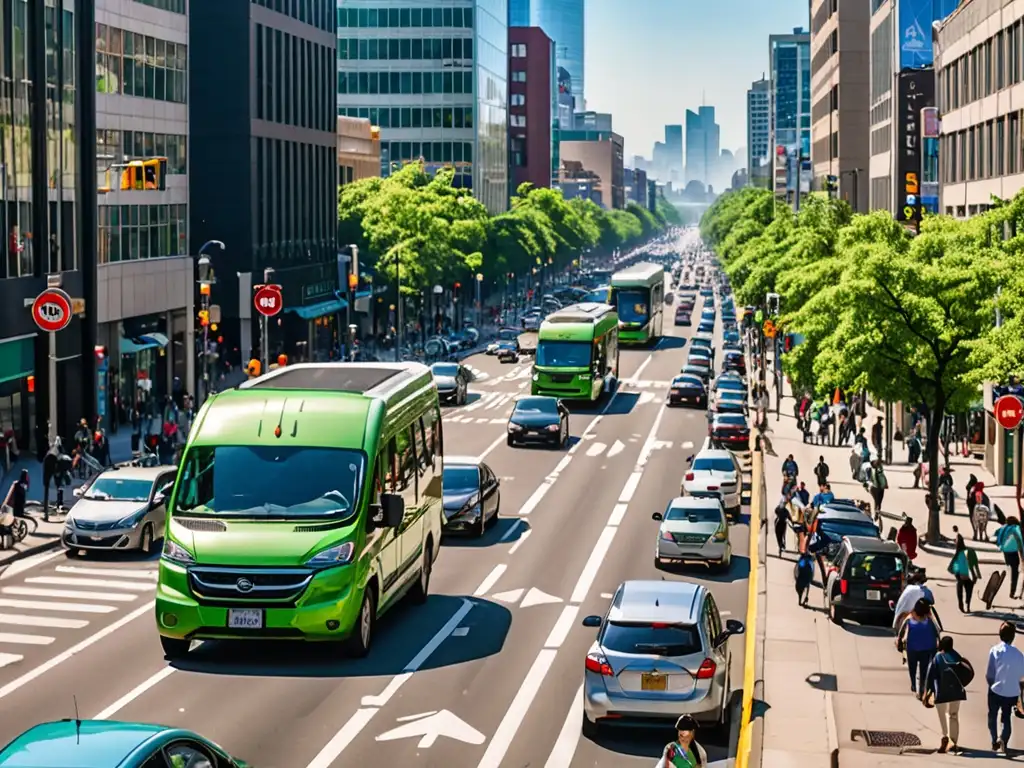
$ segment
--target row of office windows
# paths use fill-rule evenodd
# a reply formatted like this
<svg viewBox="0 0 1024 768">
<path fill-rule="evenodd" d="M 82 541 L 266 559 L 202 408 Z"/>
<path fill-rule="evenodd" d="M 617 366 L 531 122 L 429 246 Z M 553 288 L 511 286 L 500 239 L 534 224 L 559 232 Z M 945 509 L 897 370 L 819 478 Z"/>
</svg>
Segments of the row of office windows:
<svg viewBox="0 0 1024 768">
<path fill-rule="evenodd" d="M 394 108 L 360 107 L 338 108 L 338 115 L 366 119 L 373 125 L 384 128 L 474 128 L 473 107 L 446 107 L 408 107 Z"/>
<path fill-rule="evenodd" d="M 180 14 L 186 14 L 186 0 L 133 0 L 136 2 L 154 8 Z"/>
<path fill-rule="evenodd" d="M 98 210 L 99 220 L 97 250 L 99 264 L 115 262 L 182 255 L 188 253 L 187 232 L 187 206 L 183 204 L 164 204 L 160 205 L 99 205 Z"/>
<path fill-rule="evenodd" d="M 336 129 L 336 97 L 333 87 L 333 79 L 337 64 L 333 48 L 260 24 L 255 24 L 256 118 L 276 123 L 334 133 Z"/>
<path fill-rule="evenodd" d="M 337 13 L 337 27 L 342 28 L 348 27 L 361 28 L 473 28 L 473 8 L 383 8 L 379 9 L 367 8 L 338 8 Z"/>
<path fill-rule="evenodd" d="M 335 32 L 335 21 L 334 14 L 336 5 L 335 0 L 251 0 L 253 4 L 264 7 L 276 12 L 284 14 L 305 24 L 311 25 L 324 31 Z M 192 0 L 196 2 L 204 2 L 204 0 Z M 173 2 L 177 0 L 169 0 Z"/>
<path fill-rule="evenodd" d="M 412 162 L 421 159 L 428 163 L 473 163 L 473 142 L 450 142 L 444 141 L 424 142 L 396 141 L 388 142 L 381 142 L 381 156 L 389 158 L 392 163 Z"/>
<path fill-rule="evenodd" d="M 473 71 L 439 72 L 362 72 L 344 71 L 337 74 L 337 94 L 473 94 Z"/>
<path fill-rule="evenodd" d="M 187 85 L 187 46 L 101 24 L 96 24 L 96 90 L 102 93 L 119 94 L 176 103 L 186 103 Z"/>
<path fill-rule="evenodd" d="M 473 59 L 473 38 L 400 38 L 381 39 L 373 38 L 338 38 L 338 59 L 343 60 L 432 60 Z"/>
<path fill-rule="evenodd" d="M 940 141 L 940 160 L 942 167 L 942 181 L 947 184 L 993 178 L 1024 172 L 1024 150 L 1021 131 L 1022 111 L 1014 112 L 959 131 L 943 135 Z"/>
<path fill-rule="evenodd" d="M 100 167 L 108 167 L 112 164 L 121 162 L 125 157 L 137 159 L 142 158 L 167 157 L 167 174 L 187 174 L 187 136 L 141 131 L 125 131 L 99 128 L 97 132 L 97 156 Z"/>
<path fill-rule="evenodd" d="M 938 88 L 941 112 L 947 112 L 969 104 L 1014 84 L 1020 83 L 1024 77 L 1024 20 L 1020 20 L 990 37 L 953 61 L 943 65 L 938 74 Z"/>
</svg>

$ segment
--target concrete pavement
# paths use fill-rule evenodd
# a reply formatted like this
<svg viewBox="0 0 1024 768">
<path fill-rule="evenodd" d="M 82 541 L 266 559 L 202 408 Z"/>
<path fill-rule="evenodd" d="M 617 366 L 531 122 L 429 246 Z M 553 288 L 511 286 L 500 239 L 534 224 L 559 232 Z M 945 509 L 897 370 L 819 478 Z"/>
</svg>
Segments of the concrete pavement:
<svg viewBox="0 0 1024 768">
<path fill-rule="evenodd" d="M 1010 604 L 1006 588 L 991 612 L 984 612 L 978 595 L 974 601 L 975 614 L 962 615 L 957 608 L 954 581 L 947 575 L 948 553 L 919 552 L 916 564 L 926 567 L 946 633 L 953 636 L 956 649 L 971 661 L 978 673 L 960 710 L 960 743 L 969 753 L 961 757 L 935 754 L 941 735 L 937 715 L 912 698 L 906 666 L 895 649 L 892 631 L 886 626 L 864 626 L 848 621 L 842 627 L 830 623 L 821 589 L 812 587 L 810 605 L 805 609 L 797 607 L 793 576 L 793 554 L 779 558 L 772 534 L 768 548 L 764 697 L 766 703 L 763 764 L 767 768 L 818 768 L 822 766 L 887 766 L 896 764 L 949 765 L 990 760 L 1024 761 L 1022 753 L 996 759 L 989 750 L 990 740 L 987 729 L 984 666 L 1001 620 L 1014 617 L 1020 606 Z M 777 456 L 765 458 L 770 509 L 782 483 L 781 463 L 791 452 L 799 465 L 801 479 L 813 481 L 813 468 L 822 454 L 831 469 L 830 479 L 836 496 L 868 500 L 867 492 L 850 478 L 848 459 L 850 448 L 804 445 L 792 415 L 792 398 L 782 401 L 781 421 L 771 415 L 771 439 Z M 886 468 L 890 484 L 882 509 L 894 515 L 907 511 L 923 533 L 926 522 L 922 491 L 912 489 L 901 468 Z M 887 732 L 907 745 L 898 759 L 890 749 L 867 748 L 860 731 Z M 965 517 L 957 516 L 961 531 L 971 532 Z M 982 564 L 982 585 L 994 568 Z M 944 534 L 955 523 L 944 519 Z M 1010 748 L 1024 745 L 1017 735 Z"/>
<path fill-rule="evenodd" d="M 733 565 L 729 574 L 661 573 L 652 564 L 657 526 L 650 517 L 677 494 L 687 458 L 707 435 L 703 412 L 663 407 L 669 382 L 685 360 L 683 339 L 671 336 L 652 350 L 621 350 L 622 387 L 594 411 L 574 407 L 570 423 L 574 444 L 566 451 L 507 447 L 504 426 L 514 398 L 529 390 L 530 365 L 502 365 L 480 354 L 465 361 L 477 374 L 467 405 L 445 411 L 445 450 L 450 454 L 482 456 L 502 482 L 501 521 L 481 540 L 446 540 L 434 570 L 428 604 L 397 609 L 382 622 L 372 654 L 362 662 L 343 658 L 330 646 L 204 643 L 184 662 L 170 667 L 163 658 L 151 618 L 156 563 L 135 558 L 91 558 L 71 564 L 57 552 L 11 567 L 0 582 L 0 606 L 22 623 L 0 647 L 15 657 L 0 667 L 3 736 L 8 738 L 40 720 L 73 716 L 72 693 L 83 716 L 160 722 L 197 729 L 234 753 L 267 768 L 326 768 L 339 765 L 420 763 L 431 766 L 651 766 L 672 732 L 609 733 L 597 742 L 581 737 L 580 689 L 584 658 L 594 632 L 579 626 L 584 615 L 604 613 L 615 586 L 627 578 L 683 578 L 708 584 L 727 617 L 745 619 L 748 568 L 745 518 L 732 529 Z M 743 642 L 730 644 L 734 692 L 742 686 Z M 727 757 L 730 745 L 701 734 L 713 761 Z"/>
</svg>

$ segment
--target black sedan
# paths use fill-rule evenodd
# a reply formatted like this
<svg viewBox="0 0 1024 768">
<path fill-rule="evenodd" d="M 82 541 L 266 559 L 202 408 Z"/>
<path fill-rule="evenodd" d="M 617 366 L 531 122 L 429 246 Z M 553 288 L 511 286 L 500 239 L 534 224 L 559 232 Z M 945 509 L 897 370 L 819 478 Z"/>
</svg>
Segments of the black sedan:
<svg viewBox="0 0 1024 768">
<path fill-rule="evenodd" d="M 517 342 L 503 341 L 499 343 L 496 355 L 499 362 L 504 363 L 508 362 L 517 363 L 519 359 L 520 350 Z"/>
<path fill-rule="evenodd" d="M 443 506 L 445 519 L 444 532 L 467 532 L 483 537 L 488 525 L 497 520 L 500 506 L 500 482 L 487 464 L 474 457 L 445 457 L 443 473 Z"/>
<path fill-rule="evenodd" d="M 709 432 L 713 444 L 718 446 L 736 451 L 747 451 L 750 439 L 750 429 L 744 414 L 725 414 L 715 414 L 709 426 Z"/>
<path fill-rule="evenodd" d="M 569 439 L 569 416 L 567 408 L 556 398 L 544 396 L 528 396 L 517 401 L 509 418 L 508 424 L 507 444 L 511 446 L 528 443 L 543 443 L 555 448 L 567 446 Z"/>
<path fill-rule="evenodd" d="M 439 399 L 443 402 L 450 402 L 456 405 L 462 405 L 466 403 L 469 383 L 472 379 L 472 375 L 469 369 L 459 363 L 445 362 L 437 362 L 430 367 L 437 387 Z"/>
<path fill-rule="evenodd" d="M 711 380 L 711 372 L 710 368 L 687 362 L 687 364 L 682 367 L 680 373 L 684 375 L 690 375 L 698 378 L 706 384 Z"/>
<path fill-rule="evenodd" d="M 671 383 L 668 402 L 669 406 L 684 405 L 702 408 L 706 408 L 708 400 L 707 390 L 704 382 L 700 377 L 689 374 L 682 374 L 675 377 Z"/>
</svg>

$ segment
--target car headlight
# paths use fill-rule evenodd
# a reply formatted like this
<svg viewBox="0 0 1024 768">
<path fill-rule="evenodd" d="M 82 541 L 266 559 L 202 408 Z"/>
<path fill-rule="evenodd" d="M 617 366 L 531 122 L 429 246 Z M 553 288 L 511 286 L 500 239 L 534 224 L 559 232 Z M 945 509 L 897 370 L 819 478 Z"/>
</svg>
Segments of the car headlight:
<svg viewBox="0 0 1024 768">
<path fill-rule="evenodd" d="M 121 519 L 117 524 L 117 528 L 133 528 L 137 527 L 144 517 L 146 513 L 147 509 L 143 509 Z"/>
<path fill-rule="evenodd" d="M 547 430 L 551 432 L 555 432 L 560 430 L 561 428 L 561 424 L 557 425 L 553 424 L 547 427 Z"/>
<path fill-rule="evenodd" d="M 728 531 L 726 526 L 722 526 L 714 533 L 714 540 L 719 542 L 728 540 Z"/>
<path fill-rule="evenodd" d="M 195 560 L 194 556 L 183 547 L 169 539 L 165 539 L 162 554 L 162 558 L 179 564 L 186 565 L 193 564 Z"/>
<path fill-rule="evenodd" d="M 305 565 L 319 567 L 328 567 L 344 565 L 350 563 L 354 552 L 354 542 L 346 542 L 341 544 L 333 546 L 314 555 L 305 562 Z"/>
<path fill-rule="evenodd" d="M 532 377 L 532 381 L 535 382 L 539 381 L 539 374 L 535 373 Z"/>
<path fill-rule="evenodd" d="M 508 430 L 511 431 L 520 431 L 522 428 L 522 426 L 518 424 L 514 423 L 509 423 L 508 426 Z"/>
</svg>

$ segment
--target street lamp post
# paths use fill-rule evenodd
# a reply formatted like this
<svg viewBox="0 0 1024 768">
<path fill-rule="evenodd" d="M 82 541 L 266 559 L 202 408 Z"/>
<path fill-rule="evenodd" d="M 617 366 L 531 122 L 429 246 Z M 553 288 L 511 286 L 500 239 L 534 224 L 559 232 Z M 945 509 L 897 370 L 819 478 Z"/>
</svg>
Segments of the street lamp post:
<svg viewBox="0 0 1024 768">
<path fill-rule="evenodd" d="M 484 276 L 481 272 L 475 275 L 475 289 L 478 331 L 483 325 L 483 313 L 481 295 L 481 289 Z"/>
<path fill-rule="evenodd" d="M 210 390 L 209 353 L 208 349 L 210 322 L 211 290 L 215 279 L 211 259 L 205 254 L 208 248 L 217 247 L 221 251 L 225 251 L 225 244 L 218 240 L 209 240 L 198 249 L 198 280 L 201 310 L 200 316 L 203 320 L 202 355 L 201 361 L 202 389 L 202 401 L 207 398 Z"/>
</svg>

